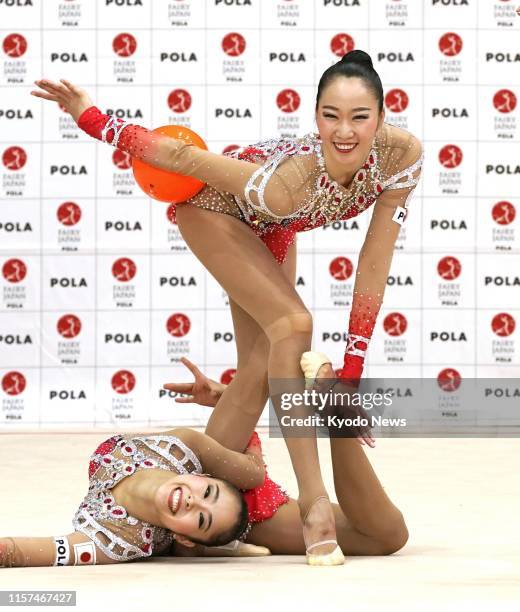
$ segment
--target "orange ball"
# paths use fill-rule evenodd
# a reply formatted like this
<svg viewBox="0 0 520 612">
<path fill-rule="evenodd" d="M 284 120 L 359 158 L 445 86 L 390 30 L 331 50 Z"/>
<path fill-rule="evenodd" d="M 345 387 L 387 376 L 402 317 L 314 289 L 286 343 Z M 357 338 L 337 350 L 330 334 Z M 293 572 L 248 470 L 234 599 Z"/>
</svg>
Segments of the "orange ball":
<svg viewBox="0 0 520 612">
<path fill-rule="evenodd" d="M 151 197 L 159 201 L 179 204 L 194 196 L 204 187 L 205 183 L 195 178 L 157 168 L 137 159 L 132 157 L 132 165 L 134 177 L 141 189 Z M 152 132 L 163 134 L 170 137 L 182 140 L 206 150 L 207 146 L 200 136 L 188 128 L 175 125 L 167 125 L 156 128 Z"/>
</svg>

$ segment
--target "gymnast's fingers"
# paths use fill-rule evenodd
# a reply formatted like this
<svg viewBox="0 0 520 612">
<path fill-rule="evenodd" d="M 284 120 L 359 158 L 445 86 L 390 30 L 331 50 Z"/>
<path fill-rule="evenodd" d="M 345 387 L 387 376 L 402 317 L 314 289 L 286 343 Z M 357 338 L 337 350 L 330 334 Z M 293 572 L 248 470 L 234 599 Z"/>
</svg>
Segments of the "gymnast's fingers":
<svg viewBox="0 0 520 612">
<path fill-rule="evenodd" d="M 76 95 L 81 95 L 82 93 L 81 89 L 69 82 L 68 80 L 64 79 L 60 79 L 60 82 L 64 84 L 67 89 L 72 93 Z"/>
<path fill-rule="evenodd" d="M 181 359 L 182 363 L 193 373 L 195 377 L 201 376 L 202 377 L 204 376 L 197 366 L 185 357 L 183 356 Z"/>
<path fill-rule="evenodd" d="M 36 97 L 39 97 L 48 100 L 58 102 L 58 98 L 54 95 L 50 94 L 46 94 L 42 92 L 36 91 L 31 91 L 30 94 Z"/>
<path fill-rule="evenodd" d="M 66 93 L 66 89 L 62 86 L 46 79 L 36 80 L 35 82 L 39 87 L 51 93 L 55 93 L 56 94 L 60 93 L 62 94 Z"/>
<path fill-rule="evenodd" d="M 165 383 L 162 388 L 169 390 L 182 393 L 191 392 L 191 391 L 193 387 L 193 383 Z"/>
<path fill-rule="evenodd" d="M 183 397 L 177 398 L 176 397 L 174 401 L 177 403 L 189 403 L 194 402 L 195 399 L 194 396 L 190 396 L 186 397 Z"/>
</svg>

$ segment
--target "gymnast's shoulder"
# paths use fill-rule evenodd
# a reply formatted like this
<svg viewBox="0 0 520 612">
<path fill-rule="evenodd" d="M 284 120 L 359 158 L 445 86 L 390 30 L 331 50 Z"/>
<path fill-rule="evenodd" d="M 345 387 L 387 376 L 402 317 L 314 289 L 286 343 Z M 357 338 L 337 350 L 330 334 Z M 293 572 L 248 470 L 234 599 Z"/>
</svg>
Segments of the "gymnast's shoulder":
<svg viewBox="0 0 520 612">
<path fill-rule="evenodd" d="M 407 157 L 416 153 L 422 154 L 423 148 L 421 140 L 414 134 L 406 129 L 384 122 L 376 134 L 375 142 L 382 154 L 387 156 L 391 154 L 400 152 L 401 155 L 406 154 Z"/>
</svg>

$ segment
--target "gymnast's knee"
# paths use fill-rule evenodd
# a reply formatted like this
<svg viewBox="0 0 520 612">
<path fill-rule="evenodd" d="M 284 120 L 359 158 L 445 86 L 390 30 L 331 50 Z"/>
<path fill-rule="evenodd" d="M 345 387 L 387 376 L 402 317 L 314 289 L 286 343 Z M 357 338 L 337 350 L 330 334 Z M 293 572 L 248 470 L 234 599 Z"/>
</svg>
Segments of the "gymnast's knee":
<svg viewBox="0 0 520 612">
<path fill-rule="evenodd" d="M 309 311 L 305 310 L 287 314 L 277 319 L 268 325 L 264 330 L 271 344 L 278 342 L 282 340 L 297 336 L 301 337 L 302 335 L 309 339 L 312 339 L 313 323 L 312 315 Z"/>
<path fill-rule="evenodd" d="M 409 539 L 409 533 L 404 518 L 398 524 L 381 539 L 381 555 L 390 555 L 402 549 Z"/>
</svg>

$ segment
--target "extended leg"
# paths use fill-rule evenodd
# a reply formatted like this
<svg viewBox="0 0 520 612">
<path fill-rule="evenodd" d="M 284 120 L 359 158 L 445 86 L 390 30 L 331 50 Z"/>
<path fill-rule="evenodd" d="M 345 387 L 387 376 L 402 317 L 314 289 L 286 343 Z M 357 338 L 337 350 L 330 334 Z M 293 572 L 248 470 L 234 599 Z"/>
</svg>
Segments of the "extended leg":
<svg viewBox="0 0 520 612">
<path fill-rule="evenodd" d="M 269 380 L 286 381 L 303 386 L 303 378 L 300 366 L 301 354 L 310 349 L 312 333 L 312 318 L 294 287 L 287 279 L 265 245 L 246 225 L 230 215 L 221 214 L 187 205 L 177 208 L 177 224 L 184 238 L 192 251 L 216 279 L 234 301 L 254 318 L 269 339 L 270 347 L 268 366 Z M 319 466 L 316 436 L 301 438 L 285 438 L 299 487 L 301 507 L 307 509 L 312 500 L 326 493 Z M 309 543 L 334 538 L 334 518 L 330 504 L 319 504 L 308 518 L 306 533 Z M 326 545 L 322 548 L 313 550 L 317 554 L 330 552 L 332 545 Z M 279 394 L 279 389 L 271 390 L 271 395 Z"/>
<path fill-rule="evenodd" d="M 237 352 L 237 369 L 234 377 L 220 398 L 208 421 L 205 433 L 218 441 L 223 445 L 239 452 L 243 451 L 260 417 L 268 398 L 268 362 L 270 347 L 269 339 L 254 318 L 229 297 L 234 329 Z M 294 287 L 296 268 L 296 243 L 289 248 L 286 260 L 279 268 Z"/>
</svg>

